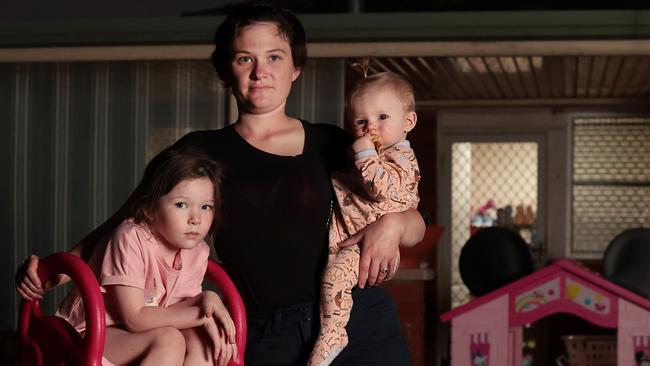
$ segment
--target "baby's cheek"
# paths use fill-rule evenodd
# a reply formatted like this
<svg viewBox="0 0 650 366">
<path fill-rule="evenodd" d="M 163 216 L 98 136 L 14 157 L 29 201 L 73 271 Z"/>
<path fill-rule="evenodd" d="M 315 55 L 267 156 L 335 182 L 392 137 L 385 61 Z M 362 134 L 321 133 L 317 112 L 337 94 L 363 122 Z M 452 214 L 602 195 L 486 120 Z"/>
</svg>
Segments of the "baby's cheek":
<svg viewBox="0 0 650 366">
<path fill-rule="evenodd" d="M 355 138 L 359 138 L 365 135 L 365 133 L 362 127 L 356 126 L 354 128 L 354 136 Z"/>
</svg>

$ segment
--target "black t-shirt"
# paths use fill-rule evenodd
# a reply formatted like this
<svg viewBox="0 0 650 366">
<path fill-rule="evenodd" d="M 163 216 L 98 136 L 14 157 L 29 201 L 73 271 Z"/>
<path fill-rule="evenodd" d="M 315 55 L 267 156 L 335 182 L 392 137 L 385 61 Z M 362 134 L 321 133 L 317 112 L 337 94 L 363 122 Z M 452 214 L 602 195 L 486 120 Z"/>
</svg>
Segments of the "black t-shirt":
<svg viewBox="0 0 650 366">
<path fill-rule="evenodd" d="M 339 127 L 323 124 L 313 124 L 303 121 L 305 140 L 302 154 L 294 157 L 280 156 L 261 151 L 248 143 L 230 126 L 217 130 L 192 132 L 179 140 L 176 145 L 189 145 L 205 151 L 214 159 L 226 165 L 226 175 L 221 188 L 223 202 L 215 217 L 220 220 L 215 241 L 215 248 L 218 256 L 235 282 L 244 300 L 248 312 L 252 314 L 266 314 L 277 308 L 299 303 L 316 302 L 318 298 L 320 277 L 327 257 L 327 226 L 332 205 L 333 195 L 330 178 L 332 172 L 343 168 L 346 162 L 346 150 L 351 140 Z"/>
</svg>

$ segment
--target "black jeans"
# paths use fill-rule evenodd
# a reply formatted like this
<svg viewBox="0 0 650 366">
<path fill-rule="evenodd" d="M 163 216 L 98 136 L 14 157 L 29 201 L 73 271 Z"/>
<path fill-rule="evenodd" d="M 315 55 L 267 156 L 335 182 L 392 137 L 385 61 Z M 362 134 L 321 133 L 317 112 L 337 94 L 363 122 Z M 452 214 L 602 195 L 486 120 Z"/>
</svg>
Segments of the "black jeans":
<svg viewBox="0 0 650 366">
<path fill-rule="evenodd" d="M 351 317 L 347 327 L 350 343 L 333 362 L 333 366 L 373 365 L 380 366 L 406 366 L 410 364 L 410 355 L 405 341 L 401 333 L 399 320 L 394 302 L 383 289 L 374 287 L 361 290 L 357 288 L 353 289 L 352 294 L 354 301 Z M 281 309 L 268 316 L 248 316 L 248 335 L 245 362 L 246 366 L 305 366 L 318 334 L 319 326 L 318 304 L 298 304 Z"/>
</svg>

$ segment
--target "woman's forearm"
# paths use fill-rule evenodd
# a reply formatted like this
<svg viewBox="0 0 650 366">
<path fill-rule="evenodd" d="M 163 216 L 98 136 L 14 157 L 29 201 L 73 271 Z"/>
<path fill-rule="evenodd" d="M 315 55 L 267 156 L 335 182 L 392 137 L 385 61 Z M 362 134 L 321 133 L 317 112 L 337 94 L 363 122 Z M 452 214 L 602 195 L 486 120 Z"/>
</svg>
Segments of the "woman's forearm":
<svg viewBox="0 0 650 366">
<path fill-rule="evenodd" d="M 411 247 L 422 241 L 425 231 L 425 223 L 420 213 L 414 209 L 410 209 L 399 213 L 403 229 L 400 238 L 400 245 L 406 247 Z"/>
</svg>

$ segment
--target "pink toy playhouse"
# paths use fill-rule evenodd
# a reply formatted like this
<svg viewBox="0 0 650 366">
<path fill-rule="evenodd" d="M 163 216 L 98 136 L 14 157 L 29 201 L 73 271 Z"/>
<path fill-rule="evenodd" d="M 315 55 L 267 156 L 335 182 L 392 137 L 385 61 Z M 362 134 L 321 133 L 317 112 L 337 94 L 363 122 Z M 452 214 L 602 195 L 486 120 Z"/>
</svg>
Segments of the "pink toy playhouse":
<svg viewBox="0 0 650 366">
<path fill-rule="evenodd" d="M 617 366 L 636 366 L 635 355 L 640 351 L 650 356 L 650 300 L 634 293 L 605 279 L 591 271 L 571 261 L 563 259 L 531 274 L 448 312 L 440 316 L 444 322 L 451 321 L 451 366 L 520 366 L 522 362 L 522 341 L 523 327 L 547 316 L 560 312 L 573 314 L 601 327 L 617 329 Z"/>
</svg>

